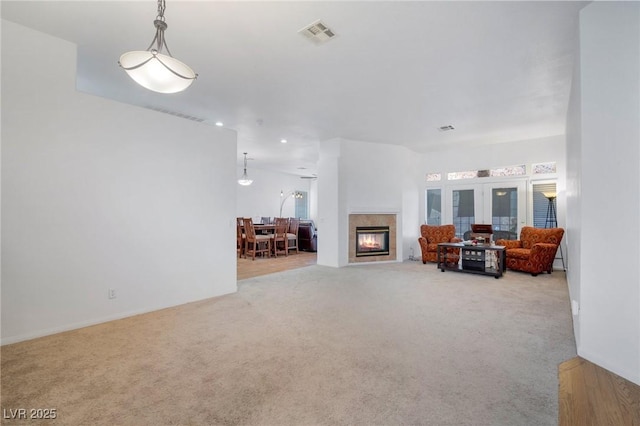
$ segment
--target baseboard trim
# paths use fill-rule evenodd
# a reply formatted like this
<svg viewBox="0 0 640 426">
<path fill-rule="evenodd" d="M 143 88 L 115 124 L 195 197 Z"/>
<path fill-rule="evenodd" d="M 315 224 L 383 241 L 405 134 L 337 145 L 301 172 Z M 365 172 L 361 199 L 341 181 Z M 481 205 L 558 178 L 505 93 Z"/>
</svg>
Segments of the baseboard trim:
<svg viewBox="0 0 640 426">
<path fill-rule="evenodd" d="M 175 304 L 165 305 L 153 307 L 149 307 L 106 316 L 93 319 L 37 331 L 36 332 L 13 336 L 6 338 L 0 338 L 0 346 L 3 346 L 35 339 L 65 332 L 72 331 L 109 322 L 166 309 L 222 296 L 235 293 L 238 287 L 234 291 L 213 296 L 186 301 Z"/>
</svg>

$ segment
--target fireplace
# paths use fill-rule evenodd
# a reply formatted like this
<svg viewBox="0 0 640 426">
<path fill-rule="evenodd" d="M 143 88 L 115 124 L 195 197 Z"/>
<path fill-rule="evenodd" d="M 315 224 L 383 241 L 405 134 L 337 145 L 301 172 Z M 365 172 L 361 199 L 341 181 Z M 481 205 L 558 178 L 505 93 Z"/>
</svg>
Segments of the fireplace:
<svg viewBox="0 0 640 426">
<path fill-rule="evenodd" d="M 355 250 L 356 257 L 373 256 L 389 255 L 389 242 L 390 228 L 387 226 L 368 226 L 364 227 L 356 227 L 356 236 L 355 241 L 356 245 Z"/>
<path fill-rule="evenodd" d="M 398 254 L 397 243 L 397 213 L 390 213 L 366 212 L 364 213 L 349 213 L 348 253 L 349 264 L 397 261 Z"/>
</svg>

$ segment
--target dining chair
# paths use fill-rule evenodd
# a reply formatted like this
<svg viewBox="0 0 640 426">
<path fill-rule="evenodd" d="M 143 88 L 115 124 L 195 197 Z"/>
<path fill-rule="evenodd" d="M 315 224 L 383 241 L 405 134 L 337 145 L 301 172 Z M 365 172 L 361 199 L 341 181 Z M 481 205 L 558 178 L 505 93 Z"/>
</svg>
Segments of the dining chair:
<svg viewBox="0 0 640 426">
<path fill-rule="evenodd" d="M 252 255 L 252 260 L 254 260 L 257 253 L 264 254 L 265 253 L 269 258 L 271 250 L 271 238 L 267 235 L 256 235 L 254 226 L 251 218 L 243 218 L 244 231 L 246 236 L 244 254 L 246 258 L 249 253 Z"/>
<path fill-rule="evenodd" d="M 291 218 L 289 221 L 289 228 L 287 233 L 288 245 L 287 251 L 295 248 L 296 253 L 299 253 L 298 246 L 298 231 L 300 222 L 299 219 Z"/>
<path fill-rule="evenodd" d="M 275 229 L 273 234 L 270 234 L 271 239 L 272 251 L 275 257 L 277 257 L 277 254 L 285 254 L 285 256 L 288 256 L 288 238 L 287 231 L 288 233 L 289 220 L 285 218 L 275 218 Z"/>
<path fill-rule="evenodd" d="M 243 231 L 244 224 L 243 222 L 243 218 L 241 217 L 237 217 L 237 246 L 238 258 L 242 257 L 244 250 L 246 235 Z"/>
</svg>

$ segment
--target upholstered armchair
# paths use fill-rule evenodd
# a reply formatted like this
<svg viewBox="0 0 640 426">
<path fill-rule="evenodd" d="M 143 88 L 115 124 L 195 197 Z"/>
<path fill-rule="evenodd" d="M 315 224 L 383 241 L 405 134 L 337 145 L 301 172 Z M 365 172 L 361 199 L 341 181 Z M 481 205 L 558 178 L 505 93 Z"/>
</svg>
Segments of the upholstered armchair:
<svg viewBox="0 0 640 426">
<path fill-rule="evenodd" d="M 545 271 L 551 273 L 555 256 L 564 233 L 564 229 L 560 228 L 537 228 L 526 226 L 522 228 L 519 240 L 510 240 L 500 239 L 496 241 L 497 245 L 505 246 L 506 256 L 506 265 L 510 269 L 531 273 L 532 276 L 536 276 L 540 273 Z"/>
<path fill-rule="evenodd" d="M 439 243 L 452 242 L 460 242 L 461 240 L 455 237 L 455 226 L 451 224 L 449 225 L 421 225 L 421 236 L 418 240 L 421 248 L 423 265 L 426 261 L 437 262 L 437 246 Z M 459 249 L 448 249 L 447 260 L 455 259 L 459 254 Z"/>
</svg>

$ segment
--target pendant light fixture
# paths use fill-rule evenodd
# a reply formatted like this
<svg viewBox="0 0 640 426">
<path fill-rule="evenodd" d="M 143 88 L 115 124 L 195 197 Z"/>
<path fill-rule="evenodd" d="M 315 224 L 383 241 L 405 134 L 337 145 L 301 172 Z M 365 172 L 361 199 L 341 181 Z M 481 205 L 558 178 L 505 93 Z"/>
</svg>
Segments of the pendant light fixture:
<svg viewBox="0 0 640 426">
<path fill-rule="evenodd" d="M 119 64 L 133 80 L 142 86 L 150 90 L 161 93 L 174 93 L 182 91 L 189 87 L 198 75 L 188 66 L 182 62 L 172 57 L 166 43 L 164 33 L 167 28 L 164 16 L 165 7 L 165 0 L 158 0 L 158 14 L 154 22 L 156 33 L 154 38 L 146 51 L 132 51 L 124 53 L 120 58 Z M 162 54 L 165 49 L 167 54 Z"/>
<path fill-rule="evenodd" d="M 247 186 L 252 184 L 253 180 L 248 177 L 247 172 L 247 152 L 244 152 L 244 172 L 240 179 L 237 180 L 240 185 Z"/>
</svg>

